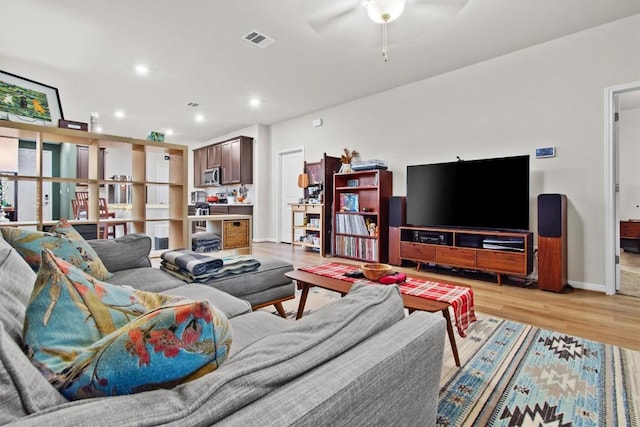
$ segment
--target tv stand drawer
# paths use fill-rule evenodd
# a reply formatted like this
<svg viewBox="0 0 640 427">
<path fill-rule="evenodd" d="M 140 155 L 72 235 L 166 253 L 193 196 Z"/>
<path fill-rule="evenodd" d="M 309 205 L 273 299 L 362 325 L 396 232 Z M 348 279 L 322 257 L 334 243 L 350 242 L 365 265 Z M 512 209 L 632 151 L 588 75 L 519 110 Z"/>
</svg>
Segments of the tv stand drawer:
<svg viewBox="0 0 640 427">
<path fill-rule="evenodd" d="M 476 250 L 463 249 L 455 247 L 436 247 L 435 262 L 441 264 L 464 267 L 475 268 L 476 264 Z"/>
<path fill-rule="evenodd" d="M 497 272 L 514 273 L 512 274 L 526 275 L 526 266 L 524 254 L 504 252 L 502 251 L 478 251 L 477 256 L 477 268 Z"/>
<path fill-rule="evenodd" d="M 435 247 L 430 245 L 417 243 L 405 242 L 400 242 L 400 257 L 402 258 L 416 260 L 426 262 L 432 262 L 436 260 L 435 251 Z"/>
</svg>

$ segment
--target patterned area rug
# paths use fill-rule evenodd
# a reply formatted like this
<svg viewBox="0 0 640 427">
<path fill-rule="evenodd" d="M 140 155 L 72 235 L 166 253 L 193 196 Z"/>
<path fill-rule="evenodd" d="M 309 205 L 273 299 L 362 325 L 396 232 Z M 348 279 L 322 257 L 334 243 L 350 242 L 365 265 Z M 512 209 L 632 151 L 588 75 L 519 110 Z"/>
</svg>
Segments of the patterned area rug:
<svg viewBox="0 0 640 427">
<path fill-rule="evenodd" d="M 438 412 L 438 426 L 638 426 L 640 413 L 640 353 L 626 349 L 479 314 L 479 321 L 471 325 L 467 338 L 457 340 L 462 363 L 461 368 L 455 368 L 449 348 L 445 345 L 445 364 L 442 375 Z"/>
<path fill-rule="evenodd" d="M 470 325 L 466 339 L 455 335 L 462 367 L 456 367 L 449 343 L 446 337 L 440 387 L 438 427 L 489 426 L 553 426 L 557 427 L 582 426 L 624 426 L 637 427 L 640 422 L 640 352 L 588 340 L 476 313 L 478 320 Z M 305 308 L 304 316 L 341 296 L 337 293 L 312 287 Z M 288 316 L 294 320 L 299 298 L 297 291 L 296 299 L 283 303 Z"/>
</svg>

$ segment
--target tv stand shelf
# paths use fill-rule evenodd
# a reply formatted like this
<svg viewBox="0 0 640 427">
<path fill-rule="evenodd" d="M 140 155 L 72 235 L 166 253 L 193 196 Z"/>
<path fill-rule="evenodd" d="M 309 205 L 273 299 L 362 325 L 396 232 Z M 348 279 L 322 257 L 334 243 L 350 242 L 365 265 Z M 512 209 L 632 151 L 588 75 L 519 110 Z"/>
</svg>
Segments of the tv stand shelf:
<svg viewBox="0 0 640 427">
<path fill-rule="evenodd" d="M 533 271 L 533 233 L 528 231 L 496 231 L 490 230 L 414 227 L 402 226 L 400 230 L 400 260 L 406 260 L 416 262 L 418 271 L 423 263 L 490 272 L 497 275 L 498 284 L 501 285 L 503 274 L 519 276 L 526 276 Z"/>
</svg>

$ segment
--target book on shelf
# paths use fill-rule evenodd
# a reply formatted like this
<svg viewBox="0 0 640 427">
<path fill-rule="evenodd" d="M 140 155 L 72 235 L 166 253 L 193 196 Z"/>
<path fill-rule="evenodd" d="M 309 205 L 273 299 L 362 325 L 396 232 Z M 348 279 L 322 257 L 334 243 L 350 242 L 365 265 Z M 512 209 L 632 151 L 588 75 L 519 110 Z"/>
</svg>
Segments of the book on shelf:
<svg viewBox="0 0 640 427">
<path fill-rule="evenodd" d="M 359 198 L 358 194 L 354 193 L 340 193 L 340 211 L 345 212 L 359 212 Z"/>
<path fill-rule="evenodd" d="M 376 262 L 378 258 L 378 241 L 373 239 L 366 239 L 349 236 L 336 236 L 336 255 Z"/>
<path fill-rule="evenodd" d="M 359 215 L 352 215 L 336 213 L 336 222 L 335 226 L 338 233 L 359 235 L 365 236 L 369 236 L 368 226 L 363 216 Z"/>
</svg>

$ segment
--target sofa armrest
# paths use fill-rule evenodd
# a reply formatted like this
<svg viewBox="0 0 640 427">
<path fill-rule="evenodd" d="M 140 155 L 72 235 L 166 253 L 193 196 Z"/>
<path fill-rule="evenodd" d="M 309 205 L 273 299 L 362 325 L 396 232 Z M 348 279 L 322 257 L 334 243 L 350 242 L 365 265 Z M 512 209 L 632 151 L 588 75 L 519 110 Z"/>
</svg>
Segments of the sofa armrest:
<svg viewBox="0 0 640 427">
<path fill-rule="evenodd" d="M 236 412 L 224 420 L 220 425 L 258 425 L 268 420 L 271 425 L 311 425 L 315 426 L 360 425 L 435 425 L 445 338 L 445 322 L 442 316 L 424 312 L 414 312 L 410 316 L 395 324 L 341 355 Z"/>
<path fill-rule="evenodd" d="M 122 236 L 115 239 L 102 239 L 88 240 L 88 242 L 96 252 L 108 271 L 113 272 L 135 268 L 146 267 L 151 267 L 151 262 L 149 256 L 151 249 L 151 238 L 143 233 L 135 233 Z"/>
</svg>

